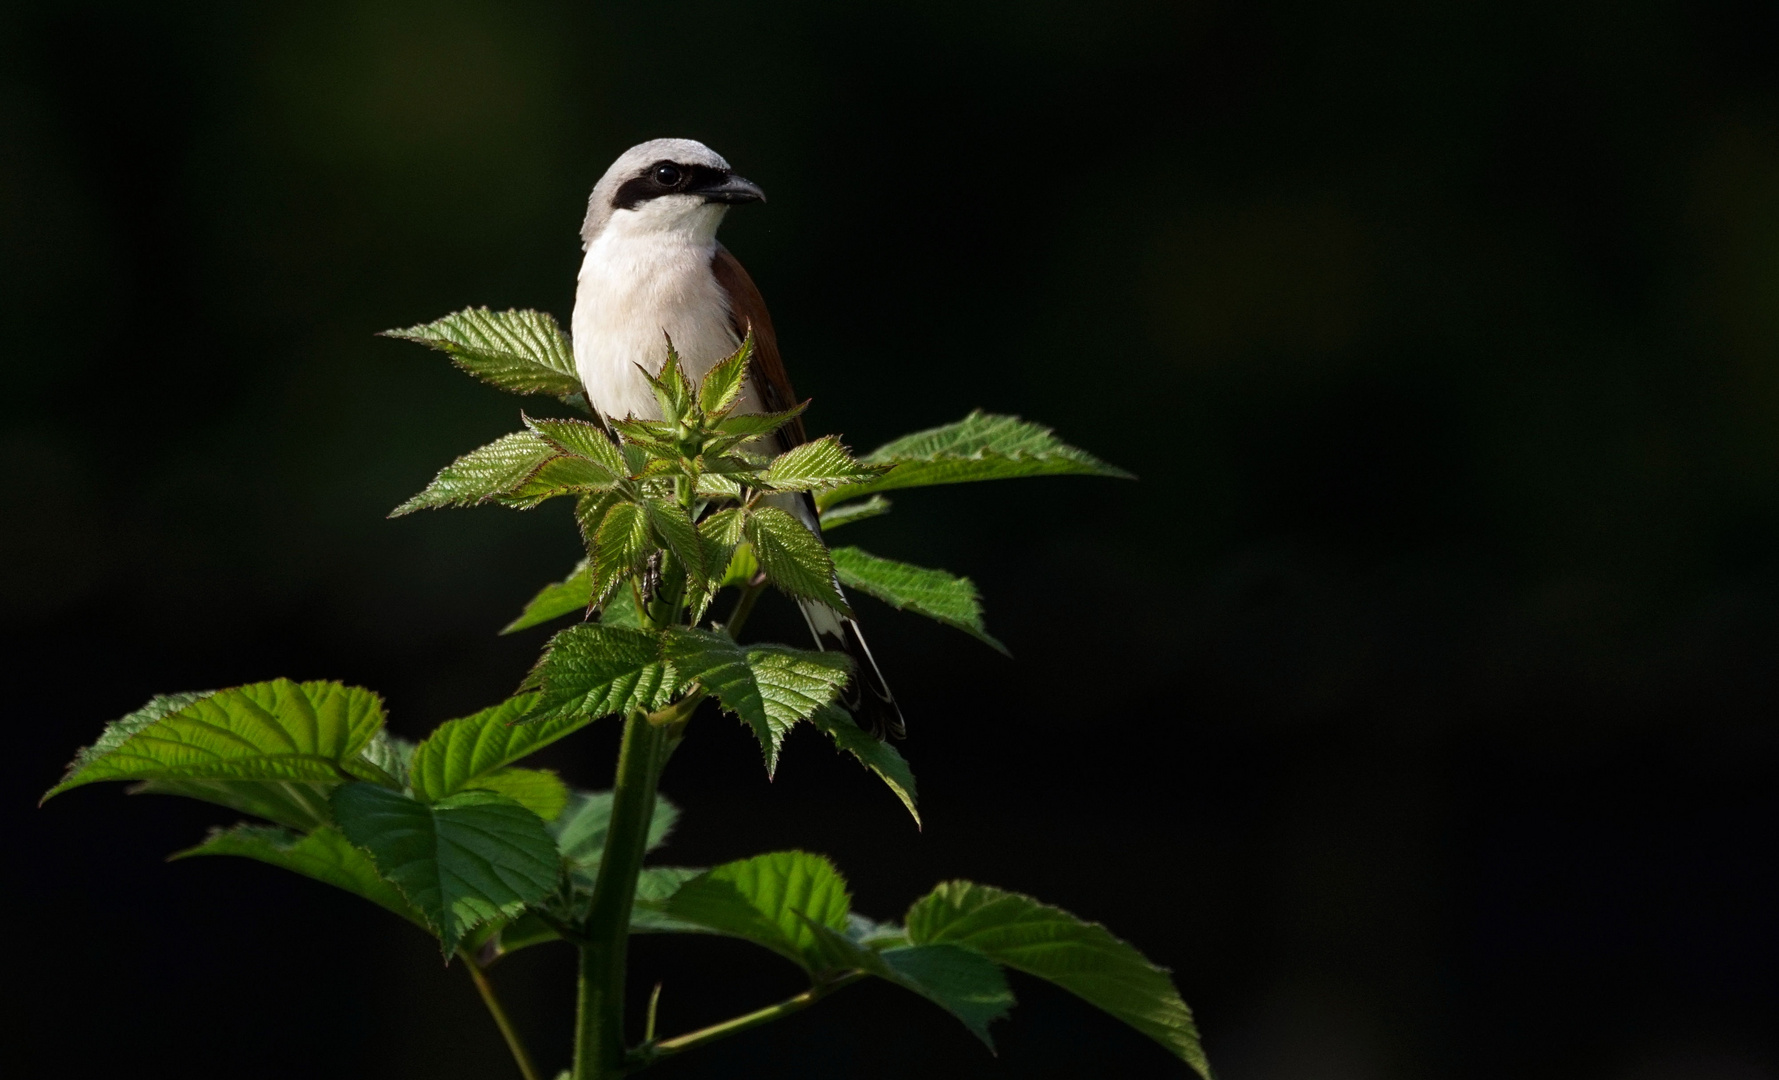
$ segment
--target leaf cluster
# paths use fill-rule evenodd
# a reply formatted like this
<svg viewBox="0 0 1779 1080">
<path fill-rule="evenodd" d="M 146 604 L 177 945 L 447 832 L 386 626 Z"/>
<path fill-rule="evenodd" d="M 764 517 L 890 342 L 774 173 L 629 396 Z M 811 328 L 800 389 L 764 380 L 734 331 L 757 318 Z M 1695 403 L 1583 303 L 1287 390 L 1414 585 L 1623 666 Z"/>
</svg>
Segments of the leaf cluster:
<svg viewBox="0 0 1779 1080">
<path fill-rule="evenodd" d="M 587 723 L 586 712 L 539 713 L 537 696 L 527 692 L 479 713 L 445 722 L 416 745 L 386 732 L 383 706 L 374 693 L 336 683 L 273 681 L 212 692 L 163 696 L 111 724 L 46 798 L 101 780 L 137 780 L 137 791 L 183 795 L 241 810 L 262 820 L 218 830 L 176 857 L 233 855 L 280 867 L 358 895 L 436 936 L 446 957 L 471 956 L 481 967 L 517 949 L 576 936 L 598 878 L 611 812 L 611 793 L 572 791 L 552 772 L 515 764 Z M 1050 980 L 1130 1024 L 1203 1072 L 1195 1027 L 1166 974 L 1104 928 L 1015 893 L 960 881 L 943 884 L 912 905 L 899 926 L 855 914 L 845 880 L 828 859 L 787 850 L 702 869 L 649 866 L 638 880 L 631 932 L 716 934 L 748 940 L 799 966 L 818 990 L 873 976 L 919 994 L 951 1013 L 992 1048 L 988 1027 L 1015 1004 L 1003 968 Z M 771 727 L 786 697 L 831 698 L 832 678 L 812 689 L 802 676 L 763 683 L 741 648 L 719 634 L 681 629 L 667 646 L 667 658 Z M 651 852 L 666 843 L 678 812 L 662 800 L 647 839 Z M 819 724 L 850 727 L 856 740 L 883 745 L 853 726 L 842 710 L 826 705 L 814 709 Z M 644 1062 L 672 1050 L 658 1041 L 635 1051 Z"/>
<path fill-rule="evenodd" d="M 132 781 L 132 791 L 199 798 L 258 819 L 217 831 L 178 857 L 226 855 L 255 859 L 352 892 L 435 936 L 447 960 L 462 956 L 477 972 L 512 951 L 553 941 L 588 945 L 596 932 L 717 934 L 748 940 L 800 967 L 813 999 L 862 978 L 878 978 L 928 998 L 992 1047 L 989 1026 L 1013 1006 L 1008 969 L 1057 983 L 1152 1038 L 1207 1077 L 1191 1016 L 1164 971 L 1099 926 L 1028 897 L 963 881 L 946 882 L 910 906 L 900 924 L 871 921 L 854 911 L 845 878 L 822 856 L 789 850 L 704 868 L 644 864 L 668 840 L 678 814 L 652 783 L 617 792 L 573 791 L 554 772 L 521 764 L 527 757 L 608 715 L 666 737 L 669 751 L 707 698 L 742 722 L 757 738 L 770 775 L 789 731 L 802 721 L 880 777 L 919 822 L 913 772 L 895 747 L 863 731 L 841 705 L 853 662 L 845 654 L 743 641 L 737 635 L 753 600 L 769 585 L 801 602 L 851 615 L 846 589 L 965 632 L 1004 653 L 985 627 L 980 596 L 970 579 L 845 547 L 828 548 L 823 533 L 890 511 L 883 491 L 991 479 L 1060 475 L 1126 475 L 1025 420 L 973 412 L 965 420 L 897 440 L 857 458 L 836 437 L 780 448 L 772 437 L 805 407 L 765 415 L 743 412 L 753 338 L 695 380 L 669 345 L 660 370 L 640 369 L 652 392 L 658 416 L 603 419 L 587 409 L 566 336 L 547 314 L 474 308 L 389 334 L 446 353 L 475 377 L 515 393 L 545 395 L 584 409 L 591 419 L 522 416 L 522 428 L 451 462 L 392 517 L 420 509 L 495 504 L 524 509 L 569 498 L 587 553 L 566 578 L 541 590 L 504 632 L 583 612 L 582 621 L 554 634 L 513 697 L 473 714 L 444 722 L 416 744 L 389 733 L 383 702 L 374 692 L 337 683 L 281 680 L 159 697 L 107 726 L 44 798 L 99 781 Z M 645 1064 L 707 1041 L 705 1033 L 644 1041 L 625 1068 Z M 603 872 L 607 888 L 635 897 L 627 929 L 621 913 L 596 926 L 592 910 Z M 715 598 L 726 588 L 740 593 L 726 624 L 707 619 Z M 628 797 L 612 840 L 617 794 L 647 789 L 649 802 Z"/>
</svg>

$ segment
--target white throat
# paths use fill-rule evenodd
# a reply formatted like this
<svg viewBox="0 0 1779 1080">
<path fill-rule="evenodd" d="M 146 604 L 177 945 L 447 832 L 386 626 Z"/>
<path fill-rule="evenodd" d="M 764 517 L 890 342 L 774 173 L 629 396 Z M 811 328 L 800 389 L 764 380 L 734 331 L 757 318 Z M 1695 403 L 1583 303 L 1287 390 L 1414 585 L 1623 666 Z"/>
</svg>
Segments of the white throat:
<svg viewBox="0 0 1779 1080">
<path fill-rule="evenodd" d="M 571 326 L 577 369 L 593 406 L 610 417 L 659 418 L 658 407 L 636 364 L 657 372 L 665 360 L 668 336 L 694 381 L 739 345 L 730 323 L 728 299 L 709 268 L 717 246 L 716 233 L 727 207 L 691 196 L 671 195 L 646 201 L 632 210 L 617 210 L 588 244 L 580 274 Z"/>
</svg>

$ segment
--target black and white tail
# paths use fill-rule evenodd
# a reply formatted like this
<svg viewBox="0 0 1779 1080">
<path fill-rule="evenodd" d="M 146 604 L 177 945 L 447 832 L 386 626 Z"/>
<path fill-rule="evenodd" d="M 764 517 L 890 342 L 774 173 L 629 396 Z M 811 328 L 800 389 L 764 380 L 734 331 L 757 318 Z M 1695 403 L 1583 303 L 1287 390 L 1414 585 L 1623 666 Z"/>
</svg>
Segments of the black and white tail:
<svg viewBox="0 0 1779 1080">
<path fill-rule="evenodd" d="M 857 620 L 843 615 L 817 601 L 801 599 L 797 602 L 818 648 L 824 651 L 842 651 L 852 659 L 856 675 L 843 692 L 841 702 L 855 717 L 861 726 L 879 738 L 905 738 L 906 728 L 900 708 L 872 654 Z M 811 499 L 805 495 L 786 507 L 819 537 L 821 532 L 818 514 Z M 837 579 L 833 584 L 837 592 L 844 594 Z"/>
<path fill-rule="evenodd" d="M 906 727 L 898 704 L 872 654 L 856 619 L 841 615 L 825 605 L 815 601 L 799 600 L 799 606 L 819 648 L 825 651 L 843 651 L 854 661 L 855 676 L 843 692 L 842 703 L 857 719 L 861 726 L 879 738 L 904 738 Z"/>
</svg>

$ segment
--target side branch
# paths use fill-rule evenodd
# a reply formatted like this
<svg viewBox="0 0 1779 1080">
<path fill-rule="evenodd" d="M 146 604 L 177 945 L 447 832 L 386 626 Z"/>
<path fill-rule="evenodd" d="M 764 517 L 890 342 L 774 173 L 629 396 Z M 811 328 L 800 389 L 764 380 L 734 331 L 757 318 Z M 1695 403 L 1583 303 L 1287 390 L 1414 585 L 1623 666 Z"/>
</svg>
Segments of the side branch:
<svg viewBox="0 0 1779 1080">
<path fill-rule="evenodd" d="M 523 1080 L 541 1080 L 527 1049 L 496 994 L 484 970 L 469 951 L 460 948 L 457 952 L 508 1047 Z"/>
<path fill-rule="evenodd" d="M 864 973 L 855 971 L 830 981 L 819 984 L 799 994 L 773 1005 L 685 1034 L 647 1044 L 633 1052 L 632 1058 L 644 1066 L 662 1058 L 673 1056 L 801 1011 L 831 993 L 864 977 Z"/>
</svg>

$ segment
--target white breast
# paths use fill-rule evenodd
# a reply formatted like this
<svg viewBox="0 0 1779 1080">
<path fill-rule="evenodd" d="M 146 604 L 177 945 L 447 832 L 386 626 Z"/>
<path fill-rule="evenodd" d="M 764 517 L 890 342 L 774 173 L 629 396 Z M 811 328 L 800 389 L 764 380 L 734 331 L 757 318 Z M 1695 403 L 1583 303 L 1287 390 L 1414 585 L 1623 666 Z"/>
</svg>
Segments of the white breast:
<svg viewBox="0 0 1779 1080">
<path fill-rule="evenodd" d="M 669 336 L 693 382 L 740 345 L 731 324 L 727 298 L 709 268 L 716 248 L 715 234 L 725 207 L 669 197 L 646 202 L 636 211 L 618 211 L 588 247 L 579 277 L 572 332 L 577 369 L 594 407 L 607 416 L 659 419 L 659 409 L 637 364 L 657 373 L 664 362 Z"/>
</svg>

